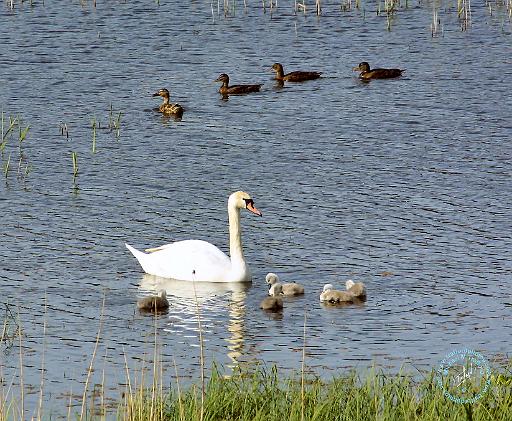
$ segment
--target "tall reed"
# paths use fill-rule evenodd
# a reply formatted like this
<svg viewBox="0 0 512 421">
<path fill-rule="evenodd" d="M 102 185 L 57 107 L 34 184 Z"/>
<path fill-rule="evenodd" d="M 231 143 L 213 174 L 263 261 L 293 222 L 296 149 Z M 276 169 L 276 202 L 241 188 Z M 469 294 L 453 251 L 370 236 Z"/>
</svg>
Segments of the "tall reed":
<svg viewBox="0 0 512 421">
<path fill-rule="evenodd" d="M 66 139 L 69 139 L 69 130 L 67 124 L 63 122 L 61 122 L 59 128 L 60 126 L 60 132 L 62 136 L 66 135 Z"/>
<path fill-rule="evenodd" d="M 7 179 L 10 167 L 11 153 L 9 153 L 7 160 L 3 165 L 3 170 L 5 178 Z"/>
<path fill-rule="evenodd" d="M 196 309 L 197 318 L 199 335 L 200 359 L 200 365 L 201 387 L 201 400 L 200 415 L 199 420 L 203 421 L 204 415 L 205 386 L 205 374 L 204 351 L 204 345 L 202 333 L 202 328 L 201 319 L 200 308 L 197 296 L 196 288 L 195 283 L 195 271 L 194 269 L 192 274 L 193 278 L 193 286 Z"/>
<path fill-rule="evenodd" d="M 22 123 L 22 119 L 19 115 L 14 117 L 9 115 L 7 120 L 5 114 L 2 110 L 0 121 L 0 153 L 2 160 L 2 168 L 5 178 L 7 179 L 12 166 L 11 165 L 11 160 L 17 160 L 18 164 L 17 177 L 18 180 L 24 181 L 30 172 L 31 166 L 27 163 L 24 168 L 22 164 L 28 160 L 22 148 L 22 144 L 27 138 L 31 126 L 27 124 L 26 128 Z M 13 149 L 10 150 L 5 160 L 5 150 L 7 147 L 9 140 L 16 134 L 16 127 L 17 129 L 18 149 L 17 153 L 18 157 L 12 156 Z"/>
<path fill-rule="evenodd" d="M 45 291 L 44 304 L 43 327 L 43 344 L 41 352 L 41 375 L 39 395 L 37 411 L 37 420 L 40 421 L 43 417 L 43 398 L 44 394 L 43 394 L 45 374 L 45 362 L 46 340 L 47 318 L 47 297 Z"/>
<path fill-rule="evenodd" d="M 97 122 L 95 117 L 91 120 L 92 134 L 92 152 L 93 154 L 96 153 L 96 136 Z"/>
<path fill-rule="evenodd" d="M 434 0 L 432 4 L 433 6 L 433 13 L 431 27 L 431 36 L 436 38 L 439 34 L 440 20 L 438 13 L 438 9 L 436 7 L 436 1 Z"/>
<path fill-rule="evenodd" d="M 458 15 L 460 22 L 461 26 L 461 30 L 464 31 L 468 29 L 471 24 L 471 5 L 470 0 L 457 0 L 457 7 Z"/>
<path fill-rule="evenodd" d="M 4 305 L 5 309 L 4 316 L 2 331 L 0 338 L 0 343 L 3 343 L 7 348 L 11 348 L 14 344 L 19 335 L 22 335 L 21 325 L 19 321 L 13 312 L 10 305 L 7 301 Z"/>
<path fill-rule="evenodd" d="M 10 133 L 13 131 L 18 122 L 18 118 L 14 118 L 10 116 L 9 117 L 9 124 L 6 130 L 5 122 L 6 124 L 6 122 L 4 118 L 4 113 L 2 110 L 1 117 L 1 129 L 0 150 L 2 154 L 2 156 L 8 141 Z"/>
<path fill-rule="evenodd" d="M 75 182 L 75 180 L 78 174 L 79 169 L 78 166 L 78 160 L 77 153 L 73 151 L 72 150 L 71 157 L 72 155 L 73 173 L 73 182 Z"/>
<path fill-rule="evenodd" d="M 106 295 L 104 293 L 102 304 L 97 335 L 96 338 L 95 344 L 87 373 L 83 391 L 80 415 L 80 421 L 87 419 L 86 414 L 86 407 L 88 387 L 93 370 L 93 367 L 98 347 L 100 341 L 103 322 L 103 316 L 104 312 Z"/>
<path fill-rule="evenodd" d="M 304 315 L 303 340 L 302 360 L 301 367 L 301 421 L 304 421 L 305 405 L 305 369 L 306 347 L 306 328 L 307 316 L 305 310 Z"/>
<path fill-rule="evenodd" d="M 23 334 L 18 335 L 19 343 L 19 376 L 20 382 L 19 380 L 20 396 L 20 419 L 23 420 L 25 419 L 25 400 L 24 402 L 25 397 L 24 376 L 23 350 L 22 339 Z M 19 311 L 19 306 L 18 309 L 18 320 L 20 320 Z"/>
<path fill-rule="evenodd" d="M 18 139 L 20 146 L 25 139 L 30 128 L 30 125 L 24 128 L 23 129 L 20 121 L 19 126 L 19 134 Z"/>
<path fill-rule="evenodd" d="M 120 124 L 121 120 L 122 112 L 118 112 L 116 118 L 114 118 L 114 115 L 113 106 L 111 102 L 109 109 L 109 117 L 108 127 L 110 132 L 114 131 L 115 133 L 116 139 L 119 140 L 120 134 Z"/>
</svg>

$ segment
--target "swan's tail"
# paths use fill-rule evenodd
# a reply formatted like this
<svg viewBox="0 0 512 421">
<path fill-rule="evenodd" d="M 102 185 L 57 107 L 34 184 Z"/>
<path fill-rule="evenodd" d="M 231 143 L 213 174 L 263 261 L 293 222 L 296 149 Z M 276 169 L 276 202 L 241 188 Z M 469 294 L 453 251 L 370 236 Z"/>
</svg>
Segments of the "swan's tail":
<svg viewBox="0 0 512 421">
<path fill-rule="evenodd" d="M 125 245 L 128 249 L 135 257 L 138 261 L 142 268 L 146 273 L 151 273 L 147 270 L 149 269 L 148 264 L 149 263 L 147 260 L 148 256 L 147 254 L 140 251 L 131 246 L 127 243 L 125 243 Z"/>
</svg>

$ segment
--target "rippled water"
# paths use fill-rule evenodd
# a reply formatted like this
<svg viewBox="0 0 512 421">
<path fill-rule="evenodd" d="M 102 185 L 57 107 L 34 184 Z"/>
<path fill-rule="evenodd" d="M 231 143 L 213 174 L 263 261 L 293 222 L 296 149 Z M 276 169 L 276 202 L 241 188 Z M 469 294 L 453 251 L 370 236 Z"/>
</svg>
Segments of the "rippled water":
<svg viewBox="0 0 512 421">
<path fill-rule="evenodd" d="M 133 373 L 151 359 L 156 328 L 166 375 L 174 375 L 173 360 L 181 377 L 197 379 L 199 358 L 196 306 L 190 286 L 146 276 L 124 246 L 125 240 L 141 249 L 184 238 L 204 238 L 227 251 L 226 197 L 235 189 L 250 191 L 264 218 L 242 215 L 244 250 L 254 276 L 253 285 L 197 286 L 208 366 L 214 360 L 229 370 L 238 364 L 260 360 L 289 369 L 300 368 L 306 314 L 307 365 L 318 374 L 331 375 L 335 370 L 379 364 L 396 368 L 406 363 L 429 370 L 454 348 L 473 347 L 489 358 L 508 352 L 511 345 L 511 220 L 511 25 L 504 10 L 473 3 L 471 28 L 461 32 L 455 10 L 439 8 L 443 31 L 440 37 L 431 37 L 432 5 L 420 3 L 399 8 L 388 32 L 386 16 L 375 14 L 376 3 L 366 3 L 363 10 L 339 11 L 339 2 L 324 2 L 323 16 L 293 14 L 293 5 L 282 2 L 273 14 L 263 12 L 260 2 L 238 3 L 235 16 L 212 14 L 211 3 L 194 1 L 177 7 L 171 2 L 140 4 L 45 4 L 0 6 L 0 21 L 4 34 L 0 59 L 0 102 L 5 118 L 19 116 L 30 131 L 19 149 L 18 128 L 12 133 L 1 157 L 4 169 L 10 153 L 10 171 L 0 184 L 1 236 L 0 295 L 23 323 L 24 383 L 38 392 L 43 349 L 48 408 L 60 412 L 67 392 L 81 394 L 97 336 L 104 297 L 104 315 L 92 384 L 101 383 L 104 370 L 109 394 L 115 399 L 125 381 L 125 359 Z M 268 315 L 258 308 L 267 290 L 263 279 L 269 270 L 306 285 L 306 296 L 287 300 L 282 314 Z M 320 306 L 317 296 L 326 282 L 341 287 L 348 278 L 365 281 L 370 295 L 365 305 L 336 308 Z M 275 87 L 269 67 L 278 60 L 288 69 L 322 70 L 324 78 L 304 84 Z M 163 284 L 170 295 L 170 312 L 155 319 L 138 314 L 135 300 Z M 372 65 L 407 68 L 404 78 L 362 84 L 350 69 L 364 59 Z M 233 83 L 265 83 L 260 93 L 222 101 L 213 81 L 222 71 L 230 74 Z M 150 95 L 162 86 L 171 89 L 171 98 L 186 108 L 182 122 L 163 118 L 152 110 L 159 102 Z M 16 347 L 4 342 L 1 360 L 4 382 L 17 381 L 19 358 Z M 121 112 L 120 137 L 107 129 L 111 104 L 114 118 Z M 71 153 L 77 151 L 79 174 L 74 185 Z M 92 154 L 93 120 L 97 121 L 96 153 Z M 65 124 L 70 138 L 60 133 Z"/>
</svg>

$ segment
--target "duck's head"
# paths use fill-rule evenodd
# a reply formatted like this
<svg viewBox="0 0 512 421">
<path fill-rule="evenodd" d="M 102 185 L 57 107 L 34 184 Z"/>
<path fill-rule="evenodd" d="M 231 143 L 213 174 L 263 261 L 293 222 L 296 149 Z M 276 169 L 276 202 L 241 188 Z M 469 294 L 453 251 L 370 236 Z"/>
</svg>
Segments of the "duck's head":
<svg viewBox="0 0 512 421">
<path fill-rule="evenodd" d="M 231 194 L 228 200 L 228 208 L 242 209 L 246 209 L 255 214 L 262 217 L 262 213 L 254 206 L 254 202 L 250 195 L 243 191 L 238 191 Z"/>
<path fill-rule="evenodd" d="M 366 72 L 370 71 L 370 66 L 368 62 L 361 62 L 358 66 L 353 68 L 354 71 Z"/>
<path fill-rule="evenodd" d="M 219 77 L 214 81 L 217 82 L 229 83 L 229 76 L 227 74 L 223 73 L 219 75 Z"/>
<path fill-rule="evenodd" d="M 274 63 L 271 68 L 272 68 L 273 71 L 279 72 L 283 72 L 283 66 L 279 63 Z"/>
<path fill-rule="evenodd" d="M 347 280 L 346 283 L 346 289 L 348 290 L 354 286 L 355 285 L 354 281 L 350 280 Z"/>
<path fill-rule="evenodd" d="M 277 274 L 273 273 L 268 273 L 266 276 L 266 283 L 270 285 L 271 285 L 275 284 L 279 282 L 279 278 Z"/>
<path fill-rule="evenodd" d="M 323 288 L 323 292 L 330 291 L 328 290 L 333 290 L 334 288 L 335 287 L 331 284 L 326 284 Z"/>
<path fill-rule="evenodd" d="M 160 96 L 164 98 L 169 98 L 170 96 L 170 94 L 168 90 L 164 88 L 161 89 L 153 94 L 152 96 Z"/>
</svg>

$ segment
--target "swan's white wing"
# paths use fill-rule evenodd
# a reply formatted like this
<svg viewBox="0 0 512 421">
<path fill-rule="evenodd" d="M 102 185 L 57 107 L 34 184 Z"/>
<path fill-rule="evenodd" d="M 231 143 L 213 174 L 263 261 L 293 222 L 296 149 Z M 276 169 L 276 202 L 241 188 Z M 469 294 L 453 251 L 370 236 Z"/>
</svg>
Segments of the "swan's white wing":
<svg viewBox="0 0 512 421">
<path fill-rule="evenodd" d="M 176 243 L 169 243 L 157 247 L 149 248 L 145 249 L 144 251 L 147 253 L 151 253 L 162 250 L 169 247 L 173 246 Z"/>
<path fill-rule="evenodd" d="M 148 255 L 132 248 L 128 247 L 136 257 L 146 273 L 163 277 L 190 281 L 225 282 L 231 269 L 231 261 L 229 257 L 212 244 L 201 240 L 187 240 L 164 245 L 152 250 Z"/>
</svg>

